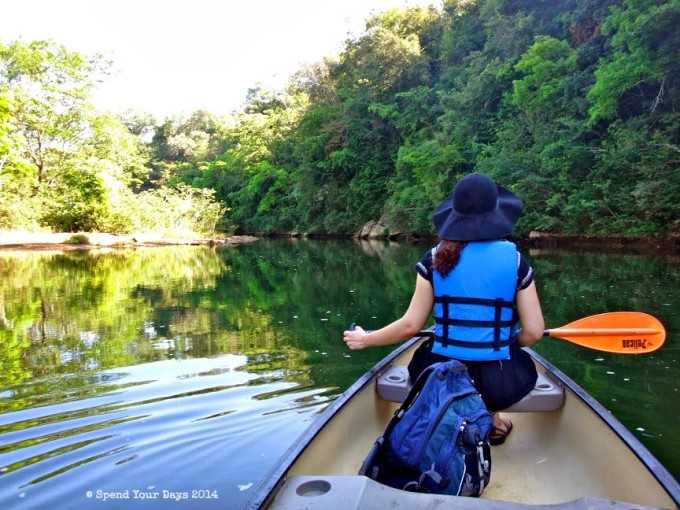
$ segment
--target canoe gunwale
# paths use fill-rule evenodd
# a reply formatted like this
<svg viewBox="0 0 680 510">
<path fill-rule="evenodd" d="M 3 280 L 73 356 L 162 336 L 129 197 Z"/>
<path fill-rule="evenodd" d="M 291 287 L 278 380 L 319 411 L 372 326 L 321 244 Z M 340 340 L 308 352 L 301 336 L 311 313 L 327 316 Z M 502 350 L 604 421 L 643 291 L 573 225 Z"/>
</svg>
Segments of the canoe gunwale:
<svg viewBox="0 0 680 510">
<path fill-rule="evenodd" d="M 345 391 L 318 416 L 313 421 L 292 444 L 266 475 L 253 494 L 246 502 L 242 508 L 255 510 L 263 507 L 271 498 L 275 497 L 277 490 L 285 481 L 287 473 L 309 444 L 345 405 L 384 371 L 390 367 L 394 360 L 423 338 L 415 337 L 402 344 L 380 361 Z M 635 455 L 664 489 L 675 504 L 680 509 L 680 484 L 647 448 L 600 403 L 564 373 L 530 348 L 524 348 L 535 361 L 602 420 Z"/>
<path fill-rule="evenodd" d="M 607 424 L 626 446 L 640 459 L 641 463 L 645 466 L 673 500 L 676 506 L 680 509 L 680 484 L 637 437 L 618 420 L 613 414 L 569 377 L 547 360 L 530 348 L 524 348 L 534 359 L 561 382 L 564 386 L 594 412 L 603 422 Z"/>
</svg>

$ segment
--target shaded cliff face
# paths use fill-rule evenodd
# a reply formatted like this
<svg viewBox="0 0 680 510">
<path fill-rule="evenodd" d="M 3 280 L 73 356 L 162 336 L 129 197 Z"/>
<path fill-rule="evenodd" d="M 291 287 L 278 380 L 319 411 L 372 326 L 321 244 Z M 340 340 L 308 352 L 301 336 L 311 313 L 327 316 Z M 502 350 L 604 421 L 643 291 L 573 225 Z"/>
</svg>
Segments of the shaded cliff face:
<svg viewBox="0 0 680 510">
<path fill-rule="evenodd" d="M 661 236 L 628 236 L 580 235 L 538 232 L 534 231 L 527 237 L 511 237 L 512 241 L 524 248 L 535 249 L 550 249 L 573 250 L 586 252 L 629 253 L 651 255 L 671 255 L 680 254 L 680 234 L 672 234 Z M 405 235 L 401 232 L 391 231 L 384 219 L 376 221 L 368 221 L 354 237 L 361 239 L 387 239 L 398 242 L 425 241 L 437 242 L 437 237 L 429 233 Z"/>
<path fill-rule="evenodd" d="M 520 239 L 518 243 L 532 248 L 545 249 L 556 248 L 567 249 L 572 248 L 587 251 L 596 250 L 602 252 L 627 252 L 641 254 L 680 254 L 680 234 L 672 234 L 661 236 L 615 236 L 593 235 L 571 235 L 536 232 L 531 232 L 529 239 Z"/>
<path fill-rule="evenodd" d="M 579 235 L 570 234 L 548 233 L 534 231 L 527 237 L 511 237 L 512 240 L 523 247 L 541 249 L 573 249 L 586 252 L 595 250 L 611 253 L 624 252 L 642 254 L 680 254 L 680 233 L 676 233 L 659 236 L 626 236 L 585 234 Z M 387 239 L 397 241 L 426 240 L 437 241 L 437 237 L 431 233 L 413 234 L 406 235 L 401 232 L 391 230 L 389 225 L 385 218 L 368 222 L 353 236 L 360 239 Z"/>
<path fill-rule="evenodd" d="M 390 232 L 389 227 L 382 217 L 380 220 L 376 221 L 372 220 L 366 223 L 361 230 L 356 236 L 363 239 L 376 239 L 387 238 L 390 236 Z"/>
</svg>

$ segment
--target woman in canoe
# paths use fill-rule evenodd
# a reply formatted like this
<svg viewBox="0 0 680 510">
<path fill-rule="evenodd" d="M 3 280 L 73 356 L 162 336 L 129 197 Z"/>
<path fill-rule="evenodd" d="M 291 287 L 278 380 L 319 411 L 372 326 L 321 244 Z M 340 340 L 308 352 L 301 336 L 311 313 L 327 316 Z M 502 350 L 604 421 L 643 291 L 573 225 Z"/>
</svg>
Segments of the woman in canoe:
<svg viewBox="0 0 680 510">
<path fill-rule="evenodd" d="M 537 376 L 534 364 L 521 347 L 531 345 L 544 335 L 544 321 L 534 279 L 534 272 L 514 244 L 502 239 L 511 234 L 524 206 L 519 198 L 484 175 L 474 172 L 462 178 L 455 186 L 452 195 L 439 206 L 433 217 L 440 243 L 425 254 L 416 265 L 416 285 L 409 307 L 401 318 L 378 330 L 367 332 L 360 327 L 344 333 L 344 341 L 351 350 L 396 343 L 413 337 L 423 328 L 432 312 L 435 320 L 435 336 L 417 350 L 408 369 L 413 381 L 425 367 L 435 362 L 454 358 L 465 363 L 474 382 L 494 420 L 490 435 L 491 444 L 502 444 L 513 427 L 509 419 L 501 418 L 499 412 L 520 400 L 534 388 Z M 518 319 L 522 327 L 517 329 Z"/>
</svg>

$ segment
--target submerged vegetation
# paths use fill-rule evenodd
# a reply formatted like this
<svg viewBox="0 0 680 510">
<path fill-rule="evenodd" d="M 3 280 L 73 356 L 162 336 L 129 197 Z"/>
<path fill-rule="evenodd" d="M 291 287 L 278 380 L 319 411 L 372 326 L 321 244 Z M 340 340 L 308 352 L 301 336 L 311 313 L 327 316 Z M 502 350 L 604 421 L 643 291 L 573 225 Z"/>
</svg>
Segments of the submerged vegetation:
<svg viewBox="0 0 680 510">
<path fill-rule="evenodd" d="M 430 233 L 430 213 L 463 174 L 482 171 L 524 198 L 526 213 L 517 226 L 519 235 L 530 231 L 638 235 L 680 232 L 680 82 L 680 0 L 444 0 L 440 9 L 418 7 L 382 12 L 367 20 L 365 32 L 346 41 L 343 51 L 295 74 L 283 91 L 252 88 L 241 111 L 228 120 L 204 111 L 159 121 L 137 111 L 115 116 L 94 111 L 88 93 L 109 67 L 101 56 L 85 57 L 49 41 L 0 45 L 0 229 L 49 227 L 53 230 L 123 232 L 146 230 L 185 231 L 355 233 L 369 220 L 381 220 L 388 232 Z"/>
</svg>

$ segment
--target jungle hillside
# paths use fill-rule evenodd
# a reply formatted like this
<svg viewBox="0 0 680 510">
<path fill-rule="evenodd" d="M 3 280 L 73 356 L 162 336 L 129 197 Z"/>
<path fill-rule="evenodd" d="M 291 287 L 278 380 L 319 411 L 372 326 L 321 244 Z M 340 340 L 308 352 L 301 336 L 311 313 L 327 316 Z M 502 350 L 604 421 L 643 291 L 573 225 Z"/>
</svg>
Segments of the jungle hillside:
<svg viewBox="0 0 680 510">
<path fill-rule="evenodd" d="M 281 91 L 253 84 L 240 110 L 226 118 L 204 111 L 159 120 L 143 112 L 100 112 L 92 105 L 90 93 L 107 78 L 111 65 L 102 55 L 80 55 L 51 40 L 0 42 L 0 230 L 127 233 L 134 232 L 261 233 L 355 234 L 369 221 L 380 221 L 386 233 L 431 234 L 431 214 L 461 176 L 474 171 L 485 173 L 523 198 L 526 210 L 515 232 L 582 233 L 636 236 L 680 234 L 680 0 L 444 0 L 440 7 L 396 9 L 366 19 L 365 31 L 346 40 L 340 53 L 298 70 Z"/>
</svg>

